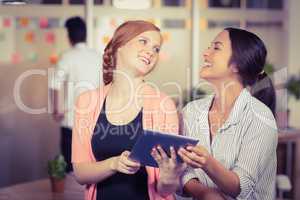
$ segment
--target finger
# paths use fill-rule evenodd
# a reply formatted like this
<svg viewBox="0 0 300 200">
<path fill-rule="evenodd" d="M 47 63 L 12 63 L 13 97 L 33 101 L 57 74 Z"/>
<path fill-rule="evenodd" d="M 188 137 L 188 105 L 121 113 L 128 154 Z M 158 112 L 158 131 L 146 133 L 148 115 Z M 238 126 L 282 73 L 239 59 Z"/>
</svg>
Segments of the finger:
<svg viewBox="0 0 300 200">
<path fill-rule="evenodd" d="M 168 156 L 164 150 L 159 144 L 157 148 L 157 149 L 163 160 L 164 159 L 168 159 Z"/>
<path fill-rule="evenodd" d="M 154 159 L 157 163 L 160 163 L 162 159 L 161 155 L 159 154 L 156 148 L 153 148 L 151 152 L 151 154 Z"/>
<path fill-rule="evenodd" d="M 177 166 L 177 173 L 181 175 L 186 169 L 188 166 L 189 165 L 185 162 L 181 162 L 183 163 L 177 164 L 178 168 Z"/>
<path fill-rule="evenodd" d="M 184 162 L 188 165 L 194 168 L 202 168 L 202 165 L 201 164 L 194 161 L 187 157 L 183 155 L 181 157 Z"/>
<path fill-rule="evenodd" d="M 187 154 L 185 150 L 181 149 L 178 151 L 178 154 L 184 162 L 191 166 L 195 168 L 200 168 L 202 167 L 201 163 L 199 163 L 190 158 Z"/>
<path fill-rule="evenodd" d="M 128 172 L 130 172 L 132 174 L 136 173 L 140 168 L 141 167 L 129 167 Z"/>
<path fill-rule="evenodd" d="M 130 155 L 130 151 L 125 150 L 125 151 L 122 152 L 122 155 L 126 157 L 128 157 Z"/>
<path fill-rule="evenodd" d="M 199 146 L 188 146 L 187 149 L 189 151 L 191 151 L 197 154 L 197 155 L 204 156 L 207 154 L 207 150 L 203 147 L 198 145 Z"/>
<path fill-rule="evenodd" d="M 128 166 L 133 167 L 140 167 L 140 163 L 136 161 L 132 160 L 129 158 L 130 152 L 131 151 L 124 151 L 123 153 L 122 151 L 121 158 L 121 162 Z"/>
<path fill-rule="evenodd" d="M 121 165 L 120 163 L 120 170 L 119 171 L 126 174 L 132 174 L 136 173 L 139 169 L 139 167 L 131 167 L 127 166 L 122 163 Z"/>
<path fill-rule="evenodd" d="M 176 161 L 177 157 L 176 152 L 173 146 L 170 147 L 170 151 L 171 159 L 175 161 Z"/>
<path fill-rule="evenodd" d="M 203 156 L 196 153 L 193 151 L 187 151 L 186 149 L 182 148 L 179 150 L 186 156 L 195 161 L 198 161 L 200 156 L 201 157 Z"/>
<path fill-rule="evenodd" d="M 120 163 L 118 167 L 118 171 L 126 174 L 131 173 L 130 170 L 130 168 L 125 165 L 126 164 Z"/>
<path fill-rule="evenodd" d="M 122 161 L 122 163 L 129 167 L 140 167 L 140 163 L 135 161 L 133 161 L 127 158 L 124 158 Z"/>
<path fill-rule="evenodd" d="M 186 162 L 183 162 L 180 167 L 180 171 L 183 171 L 181 172 L 185 171 L 185 170 L 188 166 Z"/>
</svg>

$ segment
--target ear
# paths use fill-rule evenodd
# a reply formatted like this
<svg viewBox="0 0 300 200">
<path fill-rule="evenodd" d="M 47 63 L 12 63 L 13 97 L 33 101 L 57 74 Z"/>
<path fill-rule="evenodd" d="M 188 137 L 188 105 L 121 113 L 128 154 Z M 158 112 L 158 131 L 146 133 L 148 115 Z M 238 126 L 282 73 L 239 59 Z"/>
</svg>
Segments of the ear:
<svg viewBox="0 0 300 200">
<path fill-rule="evenodd" d="M 238 68 L 236 64 L 232 64 L 228 67 L 233 71 L 231 72 L 238 73 L 239 72 Z"/>
</svg>

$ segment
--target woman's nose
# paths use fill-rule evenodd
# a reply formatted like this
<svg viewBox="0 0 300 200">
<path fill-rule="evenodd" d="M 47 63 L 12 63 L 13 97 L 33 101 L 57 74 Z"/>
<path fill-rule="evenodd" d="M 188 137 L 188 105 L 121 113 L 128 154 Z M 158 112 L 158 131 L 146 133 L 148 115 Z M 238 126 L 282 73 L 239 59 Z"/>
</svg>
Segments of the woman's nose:
<svg viewBox="0 0 300 200">
<path fill-rule="evenodd" d="M 152 56 L 154 54 L 154 50 L 149 48 L 145 50 L 145 52 L 148 56 Z"/>
<path fill-rule="evenodd" d="M 203 57 L 206 58 L 209 56 L 209 48 L 207 48 L 202 54 Z"/>
</svg>

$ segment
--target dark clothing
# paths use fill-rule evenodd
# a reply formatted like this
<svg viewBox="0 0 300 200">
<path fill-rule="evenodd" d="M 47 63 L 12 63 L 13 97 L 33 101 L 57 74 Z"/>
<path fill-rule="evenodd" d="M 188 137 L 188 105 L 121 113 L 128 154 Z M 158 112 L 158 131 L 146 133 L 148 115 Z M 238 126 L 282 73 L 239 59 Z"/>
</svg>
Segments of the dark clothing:
<svg viewBox="0 0 300 200">
<path fill-rule="evenodd" d="M 105 109 L 105 100 L 95 128 L 91 143 L 93 152 L 95 157 L 97 161 L 105 160 L 111 157 L 120 155 L 123 151 L 128 150 L 130 151 L 139 136 L 143 130 L 142 123 L 142 112 L 141 110 L 134 120 L 129 123 L 125 125 L 120 126 L 111 124 L 106 118 Z M 102 181 L 97 184 L 97 200 L 111 200 L 115 199 L 130 200 L 149 200 L 148 192 L 147 179 L 147 173 L 145 167 L 141 167 L 139 171 L 132 175 L 123 174 L 118 172 L 106 179 Z"/>
<path fill-rule="evenodd" d="M 67 162 L 66 172 L 70 172 L 74 170 L 73 169 L 71 161 L 71 155 L 72 137 L 72 130 L 70 128 L 62 127 L 61 128 L 61 135 L 60 146 L 61 152 L 64 157 L 66 162 Z"/>
</svg>

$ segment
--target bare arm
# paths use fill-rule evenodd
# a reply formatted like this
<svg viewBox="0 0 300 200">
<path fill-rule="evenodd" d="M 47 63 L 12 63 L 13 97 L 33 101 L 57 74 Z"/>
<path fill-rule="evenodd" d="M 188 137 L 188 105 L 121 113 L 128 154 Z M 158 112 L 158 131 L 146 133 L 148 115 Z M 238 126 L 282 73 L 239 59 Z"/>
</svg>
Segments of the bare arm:
<svg viewBox="0 0 300 200">
<path fill-rule="evenodd" d="M 208 175 L 220 189 L 221 190 L 225 193 L 235 198 L 236 197 L 240 194 L 240 180 L 237 174 L 234 172 L 227 169 L 219 162 L 215 159 L 211 157 L 211 164 L 209 164 L 205 170 Z"/>
<path fill-rule="evenodd" d="M 139 170 L 140 166 L 140 164 L 129 159 L 128 157 L 130 153 L 129 151 L 124 151 L 120 156 L 112 157 L 108 159 L 102 161 L 91 163 L 73 163 L 73 166 L 76 179 L 80 184 L 94 184 L 100 182 L 116 173 L 116 172 L 120 172 L 126 174 L 134 174 Z"/>
<path fill-rule="evenodd" d="M 234 197 L 238 196 L 240 193 L 240 180 L 237 174 L 227 169 L 219 162 L 215 159 L 208 153 L 204 147 L 200 146 L 195 146 L 197 147 L 190 147 L 189 146 L 187 150 L 183 149 L 180 149 L 179 154 L 183 160 L 191 166 L 195 168 L 202 168 L 214 182 L 218 187 L 218 188 L 226 194 L 231 196 Z"/>
<path fill-rule="evenodd" d="M 111 176 L 117 172 L 113 169 L 112 164 L 113 159 L 116 159 L 113 157 L 106 160 L 98 162 L 90 163 L 73 163 L 74 173 L 75 173 L 75 177 L 78 183 L 83 184 L 93 184 L 101 181 Z"/>
<path fill-rule="evenodd" d="M 200 183 L 197 179 L 192 179 L 184 185 L 184 192 L 195 198 L 199 200 L 225 200 L 225 199 L 220 192 L 215 189 L 211 188 L 209 188 Z"/>
</svg>

